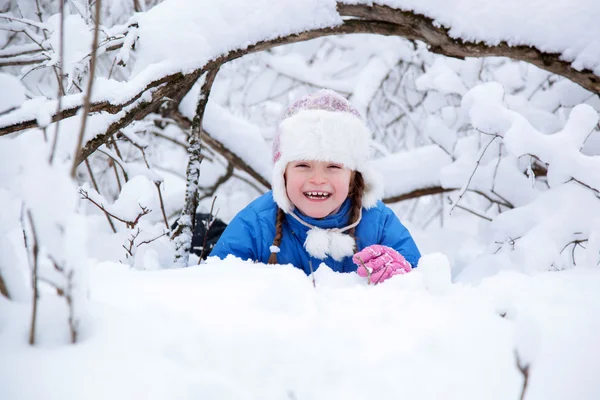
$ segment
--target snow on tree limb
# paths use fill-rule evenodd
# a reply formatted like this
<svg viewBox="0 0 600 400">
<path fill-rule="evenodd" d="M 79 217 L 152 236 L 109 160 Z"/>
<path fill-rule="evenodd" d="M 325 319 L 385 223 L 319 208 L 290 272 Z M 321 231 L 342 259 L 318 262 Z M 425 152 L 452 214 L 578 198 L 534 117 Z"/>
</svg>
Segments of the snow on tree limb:
<svg viewBox="0 0 600 400">
<path fill-rule="evenodd" d="M 405 34 L 400 35 L 408 39 L 423 41 L 429 45 L 429 50 L 435 53 L 455 58 L 501 56 L 530 63 L 540 68 L 569 79 L 594 93 L 600 94 L 600 77 L 588 69 L 577 70 L 570 62 L 564 60 L 560 53 L 548 53 L 533 46 L 520 45 L 512 46 L 503 41 L 496 45 L 488 45 L 481 42 L 473 42 L 451 37 L 449 33 L 450 29 L 439 26 L 433 19 L 415 12 L 398 10 L 387 6 L 374 4 L 370 6 L 345 4 L 341 2 L 337 4 L 341 16 L 349 16 L 393 23 L 404 29 Z"/>
<path fill-rule="evenodd" d="M 192 76 L 198 76 L 211 69 L 217 64 L 221 65 L 244 55 L 286 44 L 295 43 L 325 36 L 358 33 L 367 33 L 402 37 L 413 40 L 419 40 L 428 44 L 432 52 L 456 58 L 498 56 L 503 56 L 528 62 L 548 71 L 565 77 L 595 93 L 600 93 L 600 78 L 588 69 L 577 70 L 568 62 L 561 60 L 560 54 L 549 54 L 530 46 L 510 46 L 504 42 L 494 46 L 464 41 L 450 37 L 447 29 L 436 26 L 432 19 L 416 13 L 378 5 L 369 6 L 338 3 L 339 16 L 358 18 L 347 20 L 337 26 L 300 32 L 270 40 L 261 41 L 251 45 L 240 43 L 241 48 L 233 50 L 224 55 L 218 55 L 213 60 L 189 73 L 173 73 L 145 82 L 135 82 L 136 88 L 131 96 L 122 98 L 115 102 L 108 99 L 92 102 L 89 111 L 94 113 L 104 111 L 114 115 L 138 99 L 148 90 L 162 85 L 177 86 L 164 91 L 164 97 L 174 96 L 180 88 L 176 85 L 182 81 L 187 81 Z M 36 119 L 31 116 L 31 112 L 24 112 L 20 109 L 0 118 L 0 136 L 38 126 Z M 51 113 L 52 122 L 73 116 L 82 106 L 80 96 L 72 94 L 70 101 L 71 105 L 58 114 Z M 151 103 L 155 106 L 160 100 L 153 96 Z M 129 87 L 124 91 L 131 92 Z"/>
</svg>

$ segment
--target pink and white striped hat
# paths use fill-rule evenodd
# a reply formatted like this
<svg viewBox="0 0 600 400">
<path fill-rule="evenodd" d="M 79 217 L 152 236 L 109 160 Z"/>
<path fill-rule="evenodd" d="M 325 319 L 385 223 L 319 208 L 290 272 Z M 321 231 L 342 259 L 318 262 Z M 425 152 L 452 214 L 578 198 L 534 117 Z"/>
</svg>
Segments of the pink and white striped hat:
<svg viewBox="0 0 600 400">
<path fill-rule="evenodd" d="M 383 186 L 376 172 L 369 161 L 371 138 L 372 134 L 362 119 L 357 109 L 346 99 L 332 90 L 323 89 L 298 99 L 286 110 L 278 126 L 273 144 L 273 158 L 274 166 L 272 182 L 274 200 L 284 212 L 289 213 L 294 207 L 286 194 L 284 173 L 288 162 L 300 160 L 314 160 L 340 163 L 350 169 L 361 173 L 366 183 L 362 201 L 364 209 L 373 208 L 383 195 Z"/>
</svg>

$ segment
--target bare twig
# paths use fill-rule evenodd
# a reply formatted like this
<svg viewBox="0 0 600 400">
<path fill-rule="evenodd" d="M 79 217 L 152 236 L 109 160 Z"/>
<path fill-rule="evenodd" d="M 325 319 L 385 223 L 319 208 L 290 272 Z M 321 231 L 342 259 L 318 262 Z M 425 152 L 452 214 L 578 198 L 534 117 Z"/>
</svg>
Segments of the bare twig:
<svg viewBox="0 0 600 400">
<path fill-rule="evenodd" d="M 125 245 L 121 246 L 126 250 L 127 254 L 127 258 L 135 256 L 134 255 L 134 247 L 137 248 L 137 246 L 134 246 L 135 241 L 141 232 L 139 228 L 138 227 L 135 233 L 131 233 L 129 240 L 128 238 L 129 246 L 130 247 L 125 247 Z"/>
<path fill-rule="evenodd" d="M 209 132 L 203 130 L 202 142 L 221 155 L 230 162 L 237 168 L 247 173 L 259 183 L 264 186 L 267 190 L 271 188 L 269 180 L 265 177 L 264 177 L 250 166 L 236 154 L 230 150 L 223 144 L 211 136 Z M 192 126 L 190 120 L 184 116 L 177 110 L 171 110 L 170 114 L 181 129 L 188 129 Z"/>
<path fill-rule="evenodd" d="M 1 269 L 0 271 L 0 295 L 2 295 L 8 299 L 10 300 L 11 298 L 8 291 L 7 287 L 2 276 Z"/>
<path fill-rule="evenodd" d="M 98 42 L 100 18 L 101 14 L 101 0 L 95 0 L 96 2 L 95 8 L 96 16 L 93 39 L 90 66 L 90 73 L 88 79 L 88 84 L 86 94 L 84 99 L 82 120 L 73 158 L 73 162 L 71 170 L 71 177 L 74 179 L 79 160 L 81 156 L 83 139 L 87 122 L 88 115 L 90 110 L 92 90 L 95 76 L 96 62 Z"/>
<path fill-rule="evenodd" d="M 109 157 L 108 162 L 110 168 L 111 166 L 115 174 L 117 185 L 119 192 L 122 190 L 122 186 L 117 167 L 117 163 L 120 166 L 123 171 L 125 171 L 125 169 L 118 159 L 111 154 L 102 150 L 97 150 L 101 153 L 104 154 Z"/>
<path fill-rule="evenodd" d="M 60 114 L 62 106 L 62 98 L 65 94 L 63 85 L 64 75 L 64 34 L 65 24 L 64 1 L 60 0 L 59 3 L 60 20 L 59 51 L 59 61 L 60 73 L 55 69 L 58 74 L 58 83 L 57 106 L 56 115 Z M 49 162 L 52 165 L 55 153 L 59 135 L 60 120 L 57 120 L 55 128 L 55 132 Z M 41 19 L 41 11 L 39 5 L 39 1 L 36 1 L 37 3 L 40 21 Z"/>
<path fill-rule="evenodd" d="M 27 19 L 14 17 L 3 14 L 0 14 L 0 18 L 8 20 L 8 21 L 21 23 L 37 29 L 39 29 L 43 31 L 47 31 L 46 25 L 42 23 L 37 23 L 33 21 Z"/>
<path fill-rule="evenodd" d="M 309 257 L 308 264 L 309 262 L 309 267 L 311 275 L 313 287 L 316 288 L 316 282 L 313 268 L 311 259 Z"/>
<path fill-rule="evenodd" d="M 217 190 L 222 184 L 226 182 L 232 177 L 234 172 L 234 168 L 233 164 L 229 162 L 226 170 L 225 174 L 219 177 L 215 183 L 215 184 L 207 188 L 201 188 L 206 191 L 199 199 L 199 201 L 209 197 L 213 196 Z"/>
<path fill-rule="evenodd" d="M 27 210 L 27 215 L 31 229 L 32 239 L 32 263 L 33 261 L 31 278 L 32 280 L 33 295 L 32 304 L 32 313 L 29 336 L 29 345 L 35 345 L 37 311 L 39 295 L 38 290 L 38 259 L 39 249 L 35 225 L 30 210 Z"/>
<path fill-rule="evenodd" d="M 257 194 L 264 194 L 265 190 L 260 188 L 258 185 L 249 179 L 242 175 L 234 172 L 233 177 L 242 181 L 251 187 L 259 193 Z"/>
<path fill-rule="evenodd" d="M 483 219 L 491 222 L 492 220 L 492 218 L 473 210 L 461 205 L 457 204 L 455 204 L 455 207 L 461 209 L 474 215 Z M 453 203 L 450 201 L 452 200 L 448 198 L 449 203 Z"/>
<path fill-rule="evenodd" d="M 90 201 L 93 204 L 105 213 L 111 217 L 125 224 L 130 229 L 134 228 L 139 222 L 142 217 L 148 214 L 152 211 L 146 207 L 138 204 L 141 210 L 133 221 L 124 219 L 117 216 L 111 213 L 107 210 L 103 204 L 100 204 L 91 198 L 89 196 L 87 192 L 83 189 L 79 189 L 79 192 L 83 199 Z"/>
<path fill-rule="evenodd" d="M 560 252 L 562 254 L 570 245 L 574 245 L 573 246 L 571 250 L 571 256 L 573 264 L 574 265 L 576 265 L 575 256 L 575 251 L 577 247 L 578 246 L 579 246 L 584 249 L 586 249 L 586 247 L 582 244 L 588 242 L 588 239 L 575 239 L 565 245 Z"/>
<path fill-rule="evenodd" d="M 518 369 L 521 373 L 523 377 L 523 384 L 521 393 L 520 398 L 520 400 L 524 400 L 527 388 L 529 377 L 530 364 L 523 364 L 519 356 L 517 351 L 515 351 L 516 363 Z"/>
<path fill-rule="evenodd" d="M 67 287 L 65 291 L 65 298 L 69 311 L 69 315 L 68 320 L 70 331 L 71 339 L 71 343 L 74 344 L 77 342 L 78 334 L 78 320 L 76 319 L 74 306 L 73 301 L 73 294 L 74 288 L 73 279 L 74 271 L 70 270 L 67 276 Z"/>
<path fill-rule="evenodd" d="M 91 166 L 88 160 L 86 158 L 85 162 L 88 172 L 90 176 L 90 179 L 96 192 L 100 193 L 98 184 L 97 183 L 91 168 Z M 109 214 L 106 212 L 104 212 L 108 222 L 114 234 L 115 232 L 116 234 L 116 230 L 114 225 L 111 219 Z"/>
<path fill-rule="evenodd" d="M 157 189 L 159 200 L 161 211 L 163 218 L 166 230 L 170 230 L 164 204 L 161 188 L 160 189 L 161 182 L 157 181 L 154 181 L 155 186 Z M 146 156 L 145 152 L 145 148 L 136 143 L 128 137 L 129 136 L 124 135 L 134 147 L 138 148 L 141 151 L 144 162 L 149 171 L 151 168 Z M 115 144 L 116 147 L 116 143 Z"/>
<path fill-rule="evenodd" d="M 166 230 L 170 230 L 170 228 L 168 222 L 168 217 L 167 219 L 162 192 L 160 186 L 161 186 L 161 182 L 154 182 L 155 186 L 156 186 L 159 198 L 159 202 L 162 215 Z"/>
<path fill-rule="evenodd" d="M 371 273 L 372 271 L 368 268 L 366 266 L 362 258 L 357 256 L 357 258 L 359 261 L 361 265 L 365 270 L 367 274 L 367 284 L 370 285 L 371 283 Z"/>
<path fill-rule="evenodd" d="M 156 130 L 151 130 L 147 131 L 156 136 L 169 141 L 181 147 L 187 151 L 188 146 L 187 144 L 169 136 L 164 134 L 163 133 Z"/>
<path fill-rule="evenodd" d="M 112 157 L 113 156 L 110 157 L 114 160 L 118 162 L 122 169 L 124 181 L 127 182 L 129 181 L 128 173 L 126 168 L 124 166 L 120 161 L 126 162 L 125 161 L 118 146 L 117 142 L 114 137 L 111 137 L 109 141 L 108 140 L 109 147 L 113 147 L 118 158 Z"/>
<path fill-rule="evenodd" d="M 450 210 L 449 209 L 449 214 L 451 214 L 453 210 L 457 205 L 463 197 L 467 190 L 470 184 L 472 179 L 478 168 L 484 155 L 489 147 L 495 140 L 499 136 L 494 136 L 489 142 L 482 150 L 476 162 L 475 167 L 472 172 L 464 188 L 460 191 L 458 199 L 454 202 Z"/>
<path fill-rule="evenodd" d="M 136 247 L 140 247 L 142 245 L 151 243 L 168 234 L 168 232 L 165 232 L 154 238 L 149 240 L 143 241 L 137 244 Z"/>
</svg>

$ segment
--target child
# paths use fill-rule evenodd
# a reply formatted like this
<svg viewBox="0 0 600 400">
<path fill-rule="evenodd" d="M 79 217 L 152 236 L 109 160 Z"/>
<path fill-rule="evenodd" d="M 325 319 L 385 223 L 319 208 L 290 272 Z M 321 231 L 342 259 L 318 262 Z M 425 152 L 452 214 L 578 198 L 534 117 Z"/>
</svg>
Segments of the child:
<svg viewBox="0 0 600 400">
<path fill-rule="evenodd" d="M 291 264 L 309 274 L 324 263 L 337 272 L 356 272 L 364 277 L 369 275 L 371 282 L 378 283 L 394 275 L 408 272 L 417 265 L 420 253 L 412 237 L 393 212 L 380 201 L 383 189 L 374 171 L 367 161 L 371 134 L 354 106 L 343 97 L 330 90 L 321 90 L 298 100 L 287 109 L 278 127 L 273 147 L 274 168 L 272 182 L 272 190 L 252 202 L 233 219 L 211 252 L 211 256 L 223 258 L 230 254 L 242 258 L 270 264 Z"/>
</svg>

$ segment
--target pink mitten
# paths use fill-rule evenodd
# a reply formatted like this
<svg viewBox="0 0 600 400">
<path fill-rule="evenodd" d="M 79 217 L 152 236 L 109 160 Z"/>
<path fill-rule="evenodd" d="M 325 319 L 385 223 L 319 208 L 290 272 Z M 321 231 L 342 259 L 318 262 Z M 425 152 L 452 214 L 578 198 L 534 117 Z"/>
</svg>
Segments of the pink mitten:
<svg viewBox="0 0 600 400">
<path fill-rule="evenodd" d="M 353 256 L 353 262 L 358 266 L 357 273 L 364 278 L 370 275 L 370 282 L 376 284 L 384 281 L 392 276 L 407 273 L 411 271 L 412 267 L 404 257 L 395 250 L 386 246 L 376 244 L 367 247 Z"/>
</svg>

